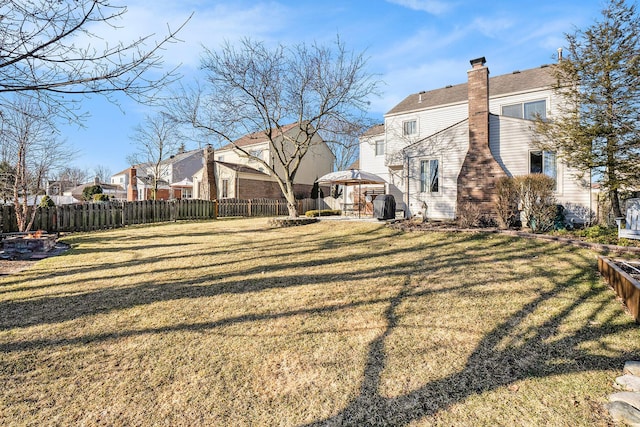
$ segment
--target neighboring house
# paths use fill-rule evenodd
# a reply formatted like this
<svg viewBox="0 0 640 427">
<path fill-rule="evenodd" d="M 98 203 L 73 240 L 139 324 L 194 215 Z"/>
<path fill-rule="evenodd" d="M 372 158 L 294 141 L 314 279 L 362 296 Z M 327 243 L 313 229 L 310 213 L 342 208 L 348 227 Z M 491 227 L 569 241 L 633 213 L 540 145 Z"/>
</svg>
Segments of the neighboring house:
<svg viewBox="0 0 640 427">
<path fill-rule="evenodd" d="M 435 219 L 454 219 L 466 203 L 476 205 L 484 212 L 494 212 L 496 182 L 500 177 L 525 175 L 531 173 L 544 173 L 556 179 L 556 198 L 568 211 L 568 220 L 583 221 L 592 205 L 589 173 L 583 174 L 558 160 L 554 152 L 543 152 L 536 147 L 532 120 L 536 117 L 551 118 L 557 109 L 559 100 L 552 90 L 554 80 L 550 72 L 552 65 L 489 78 L 489 72 L 483 57 L 471 61 L 472 69 L 468 71 L 468 82 L 443 88 L 410 95 L 388 112 L 384 118 L 384 124 L 371 128 L 360 139 L 360 164 L 362 169 L 376 174 L 387 180 L 387 191 L 406 204 L 410 215 L 427 211 L 427 217 Z"/>
<path fill-rule="evenodd" d="M 283 194 L 276 180 L 264 165 L 242 152 L 237 146 L 251 155 L 262 158 L 271 168 L 275 164 L 276 172 L 282 172 L 280 166 L 274 162 L 274 154 L 267 138 L 261 131 L 241 137 L 235 141 L 215 151 L 214 156 L 217 197 L 221 199 L 228 198 L 250 199 L 255 198 L 282 198 Z M 302 160 L 294 181 L 294 191 L 298 198 L 309 197 L 314 183 L 317 178 L 332 171 L 335 157 L 330 149 L 320 136 L 316 136 L 308 152 Z M 194 188 L 193 192 L 194 198 L 200 198 L 200 190 L 203 179 L 203 170 L 199 170 L 193 177 Z M 292 124 L 283 128 L 284 132 L 290 135 L 295 135 L 297 124 Z"/>
<path fill-rule="evenodd" d="M 96 177 L 93 182 L 82 184 L 64 192 L 63 196 L 71 196 L 76 202 L 80 201 L 84 201 L 83 196 L 83 192 L 85 188 L 90 186 L 99 185 L 103 190 L 102 194 L 108 195 L 110 198 L 117 199 L 124 199 L 126 193 L 122 187 L 118 185 L 114 185 L 109 183 L 103 183 L 99 181 L 98 177 Z"/>
<path fill-rule="evenodd" d="M 217 199 L 224 199 L 228 198 L 247 199 L 264 198 L 271 199 L 279 199 L 283 197 L 282 192 L 273 178 L 267 173 L 246 165 L 217 161 L 215 161 L 215 173 L 217 185 Z M 193 177 L 194 189 L 194 198 L 201 198 L 200 192 L 202 187 L 203 179 L 201 170 Z"/>
<path fill-rule="evenodd" d="M 133 193 L 137 196 L 129 198 L 129 192 L 127 192 L 127 200 L 131 201 L 154 200 L 154 191 L 157 191 L 155 198 L 155 200 L 169 200 L 175 198 L 172 193 L 170 183 L 163 179 L 154 180 L 153 176 L 149 175 L 145 176 L 138 176 L 130 177 L 131 181 L 136 183 L 130 187 L 136 191 Z M 133 167 L 132 170 L 136 170 Z"/>
<path fill-rule="evenodd" d="M 65 191 L 70 191 L 73 187 L 77 186 L 77 181 L 75 184 L 71 181 L 67 180 L 47 180 L 46 183 L 45 194 L 52 197 L 55 196 L 62 196 Z"/>
<path fill-rule="evenodd" d="M 123 188 L 125 192 L 129 192 L 130 174 L 130 168 L 121 171 L 115 174 L 110 177 L 110 181 L 112 185 L 118 185 Z"/>
<path fill-rule="evenodd" d="M 201 148 L 173 155 L 160 163 L 156 200 L 166 200 L 180 198 L 190 198 L 192 193 L 192 176 L 203 166 L 203 152 Z M 138 164 L 119 172 L 111 177 L 111 182 L 124 188 L 126 195 L 126 200 L 132 201 L 137 200 L 152 200 L 155 187 L 154 179 L 155 167 L 149 164 Z"/>
</svg>

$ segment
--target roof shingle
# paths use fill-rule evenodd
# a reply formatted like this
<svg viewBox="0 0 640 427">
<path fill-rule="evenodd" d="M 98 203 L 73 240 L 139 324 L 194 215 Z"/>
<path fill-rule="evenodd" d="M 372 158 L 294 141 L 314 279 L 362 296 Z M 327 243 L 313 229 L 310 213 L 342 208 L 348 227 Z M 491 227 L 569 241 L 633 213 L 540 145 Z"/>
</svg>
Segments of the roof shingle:
<svg viewBox="0 0 640 427">
<path fill-rule="evenodd" d="M 550 71 L 552 66 L 540 66 L 542 67 L 521 71 L 516 71 L 512 73 L 497 76 L 489 78 L 489 96 L 493 97 L 505 94 L 519 92 L 546 87 L 550 87 L 556 82 Z M 466 102 L 468 95 L 467 83 L 463 83 L 438 89 L 411 94 L 386 113 L 390 115 L 429 108 L 443 105 Z"/>
</svg>

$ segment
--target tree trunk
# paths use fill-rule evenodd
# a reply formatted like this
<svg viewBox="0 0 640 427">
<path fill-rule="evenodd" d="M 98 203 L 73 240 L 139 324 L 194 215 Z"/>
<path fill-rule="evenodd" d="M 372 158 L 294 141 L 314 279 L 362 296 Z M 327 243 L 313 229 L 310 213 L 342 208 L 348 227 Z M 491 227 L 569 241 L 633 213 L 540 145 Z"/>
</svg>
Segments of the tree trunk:
<svg viewBox="0 0 640 427">
<path fill-rule="evenodd" d="M 297 205 L 294 201 L 294 203 L 292 203 L 288 201 L 287 205 L 289 213 L 289 217 L 292 218 L 297 218 L 298 216 Z"/>
<path fill-rule="evenodd" d="M 285 193 L 285 197 L 287 201 L 287 206 L 289 213 L 289 217 L 292 218 L 298 218 L 297 204 L 294 193 L 293 192 L 293 188 L 290 186 L 286 186 L 289 187 L 287 192 Z"/>
<path fill-rule="evenodd" d="M 614 217 L 615 218 L 619 218 L 624 216 L 621 210 L 618 191 L 617 189 L 613 189 L 610 194 L 611 204 Z"/>
</svg>

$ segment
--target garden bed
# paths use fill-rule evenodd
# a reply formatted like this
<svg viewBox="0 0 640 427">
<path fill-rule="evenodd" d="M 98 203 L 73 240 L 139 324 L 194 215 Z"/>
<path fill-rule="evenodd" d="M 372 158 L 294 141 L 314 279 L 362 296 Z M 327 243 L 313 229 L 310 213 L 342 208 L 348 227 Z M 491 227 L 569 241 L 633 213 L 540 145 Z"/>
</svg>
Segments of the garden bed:
<svg viewBox="0 0 640 427">
<path fill-rule="evenodd" d="M 299 217 L 295 218 L 285 217 L 279 217 L 277 218 L 273 218 L 269 220 L 269 224 L 273 227 L 278 227 L 282 228 L 287 227 L 292 227 L 314 223 L 319 221 L 317 217 Z"/>
<path fill-rule="evenodd" d="M 598 267 L 601 274 L 614 289 L 636 321 L 640 323 L 640 261 L 616 260 L 600 256 L 598 258 Z"/>
</svg>

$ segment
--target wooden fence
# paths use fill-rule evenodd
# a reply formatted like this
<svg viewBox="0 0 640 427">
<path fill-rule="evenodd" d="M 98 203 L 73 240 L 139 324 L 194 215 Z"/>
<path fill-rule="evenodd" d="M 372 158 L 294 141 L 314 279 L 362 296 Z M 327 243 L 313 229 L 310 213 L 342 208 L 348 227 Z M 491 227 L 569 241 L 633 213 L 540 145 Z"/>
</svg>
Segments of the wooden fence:
<svg viewBox="0 0 640 427">
<path fill-rule="evenodd" d="M 258 199 L 249 200 L 227 199 L 212 201 L 188 199 L 171 201 L 144 201 L 72 204 L 46 208 L 38 207 L 32 230 L 43 230 L 52 233 L 57 232 L 88 231 L 121 227 L 126 225 L 187 220 L 196 220 L 213 219 L 219 217 L 251 217 L 288 215 L 287 203 L 280 200 Z M 10 206 L 0 206 L 0 233 L 8 233 L 18 231 L 14 207 Z"/>
</svg>

